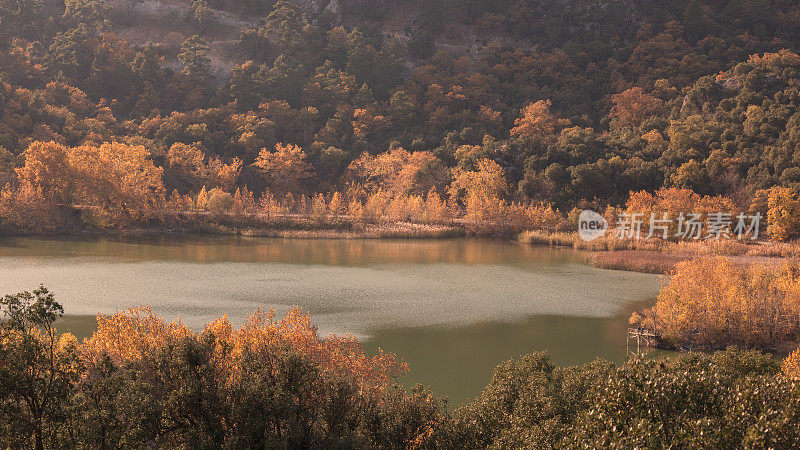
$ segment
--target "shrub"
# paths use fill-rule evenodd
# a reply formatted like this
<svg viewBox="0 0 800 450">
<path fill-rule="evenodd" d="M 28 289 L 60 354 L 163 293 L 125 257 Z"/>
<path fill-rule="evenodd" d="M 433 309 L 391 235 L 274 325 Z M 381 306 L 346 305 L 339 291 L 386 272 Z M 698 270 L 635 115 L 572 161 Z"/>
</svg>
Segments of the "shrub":
<svg viewBox="0 0 800 450">
<path fill-rule="evenodd" d="M 718 448 L 759 447 L 787 448 L 796 446 L 800 440 L 800 384 L 779 375 L 778 366 L 768 355 L 730 349 L 710 356 L 690 353 L 671 361 L 633 360 L 621 367 L 599 360 L 581 367 L 558 368 L 541 352 L 503 363 L 496 368 L 489 384 L 478 398 L 456 411 L 452 424 L 441 428 L 437 437 L 441 446 L 451 448 Z"/>
<path fill-rule="evenodd" d="M 233 206 L 234 200 L 233 195 L 216 188 L 209 191 L 208 202 L 208 208 L 212 213 L 220 215 L 229 212 Z"/>
</svg>

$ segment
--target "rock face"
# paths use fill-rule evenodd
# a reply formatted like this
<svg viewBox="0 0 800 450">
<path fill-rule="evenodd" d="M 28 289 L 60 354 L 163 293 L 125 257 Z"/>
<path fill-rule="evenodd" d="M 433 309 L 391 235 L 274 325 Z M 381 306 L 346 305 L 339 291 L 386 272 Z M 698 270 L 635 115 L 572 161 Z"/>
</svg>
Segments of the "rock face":
<svg viewBox="0 0 800 450">
<path fill-rule="evenodd" d="M 327 5 L 326 10 L 327 11 L 337 16 L 338 17 L 340 17 L 340 9 L 339 1 L 337 0 L 331 0 L 329 4 Z"/>
<path fill-rule="evenodd" d="M 314 17 L 324 13 L 331 15 L 337 23 L 340 23 L 342 18 L 342 8 L 339 0 L 295 0 L 295 3 L 309 16 Z"/>
<path fill-rule="evenodd" d="M 338 15 L 340 11 L 339 3 L 338 0 L 297 0 L 295 3 L 303 9 L 306 14 L 313 15 L 319 14 L 326 10 L 334 13 Z"/>
</svg>

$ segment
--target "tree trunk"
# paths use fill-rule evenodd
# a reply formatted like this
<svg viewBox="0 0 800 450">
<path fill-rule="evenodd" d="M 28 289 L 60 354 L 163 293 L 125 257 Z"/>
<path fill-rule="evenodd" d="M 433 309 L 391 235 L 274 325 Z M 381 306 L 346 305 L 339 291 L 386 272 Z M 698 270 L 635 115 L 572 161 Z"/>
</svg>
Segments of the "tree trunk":
<svg viewBox="0 0 800 450">
<path fill-rule="evenodd" d="M 44 450 L 43 440 L 42 435 L 41 422 L 37 422 L 34 431 L 35 442 L 35 446 L 36 450 Z"/>
</svg>

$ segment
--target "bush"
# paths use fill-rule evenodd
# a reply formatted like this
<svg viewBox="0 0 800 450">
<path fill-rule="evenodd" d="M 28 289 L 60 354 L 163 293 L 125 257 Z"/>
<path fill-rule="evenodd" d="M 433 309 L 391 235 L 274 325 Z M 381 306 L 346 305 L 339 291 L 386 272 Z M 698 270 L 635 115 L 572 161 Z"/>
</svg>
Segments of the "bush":
<svg viewBox="0 0 800 450">
<path fill-rule="evenodd" d="M 449 448 L 673 448 L 796 447 L 800 441 L 800 384 L 780 375 L 777 363 L 765 354 L 730 349 L 713 355 L 686 354 L 671 362 L 635 360 L 621 367 L 600 360 L 582 367 L 557 368 L 544 353 L 536 353 L 499 365 L 489 384 L 477 399 L 458 410 L 451 425 L 441 429 L 437 437 L 442 445 Z"/>
<path fill-rule="evenodd" d="M 230 211 L 233 206 L 234 200 L 231 194 L 215 188 L 209 192 L 208 203 L 208 208 L 213 214 L 221 215 Z"/>
<path fill-rule="evenodd" d="M 621 367 L 599 360 L 581 367 L 559 368 L 542 352 L 499 364 L 483 393 L 450 416 L 430 391 L 419 386 L 407 391 L 396 383 L 407 367 L 387 353 L 368 358 L 357 341 L 348 337 L 320 337 L 308 316 L 296 308 L 280 321 L 271 314 L 255 313 L 237 330 L 223 317 L 196 334 L 180 323 L 167 323 L 144 308 L 98 319 L 97 333 L 79 345 L 71 335 L 57 336 L 53 324 L 64 312 L 45 288 L 6 297 L 0 302 L 6 319 L 0 325 L 0 418 L 6 426 L 0 429 L 0 440 L 10 447 L 106 448 L 151 446 L 161 448 L 472 448 L 631 447 L 796 448 L 800 443 L 800 381 L 796 377 L 797 353 L 780 368 L 778 362 L 760 352 L 731 349 L 710 355 L 689 353 L 670 361 L 634 359 Z"/>
</svg>

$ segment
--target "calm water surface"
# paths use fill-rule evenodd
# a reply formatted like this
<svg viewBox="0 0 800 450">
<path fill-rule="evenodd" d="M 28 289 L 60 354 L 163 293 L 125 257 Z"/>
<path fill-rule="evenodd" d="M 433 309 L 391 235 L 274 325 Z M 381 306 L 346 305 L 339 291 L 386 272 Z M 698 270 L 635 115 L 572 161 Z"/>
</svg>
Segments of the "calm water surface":
<svg viewBox="0 0 800 450">
<path fill-rule="evenodd" d="M 14 293 L 44 284 L 54 292 L 69 316 L 63 326 L 83 337 L 91 332 L 96 314 L 110 314 L 134 306 L 148 306 L 167 319 L 180 319 L 195 330 L 225 313 L 237 324 L 257 308 L 274 308 L 281 314 L 297 304 L 310 312 L 321 333 L 349 333 L 362 339 L 369 352 L 379 348 L 401 355 L 411 367 L 406 384 L 422 382 L 457 404 L 480 393 L 498 362 L 537 350 L 547 350 L 558 364 L 581 364 L 600 357 L 620 362 L 624 358 L 626 317 L 633 307 L 652 302 L 660 284 L 657 276 L 593 268 L 583 264 L 581 255 L 570 250 L 535 247 L 485 240 L 410 241 L 406 240 L 292 240 L 234 237 L 140 237 L 132 238 L 0 238 L 0 293 Z"/>
</svg>

